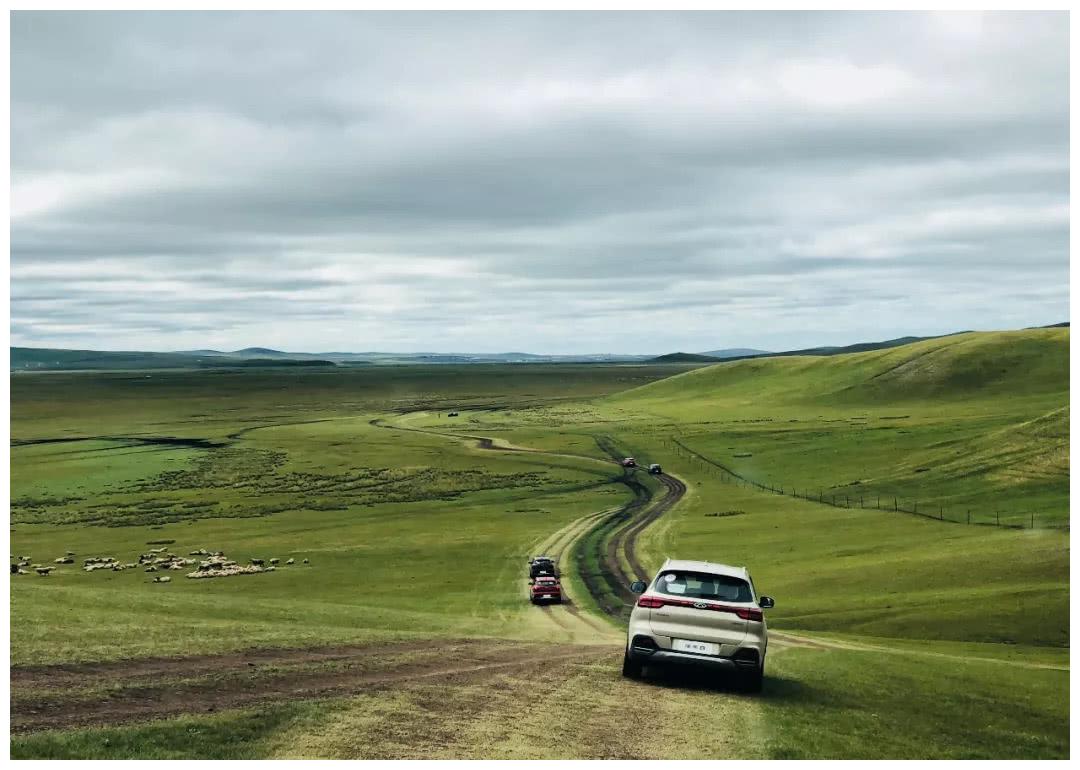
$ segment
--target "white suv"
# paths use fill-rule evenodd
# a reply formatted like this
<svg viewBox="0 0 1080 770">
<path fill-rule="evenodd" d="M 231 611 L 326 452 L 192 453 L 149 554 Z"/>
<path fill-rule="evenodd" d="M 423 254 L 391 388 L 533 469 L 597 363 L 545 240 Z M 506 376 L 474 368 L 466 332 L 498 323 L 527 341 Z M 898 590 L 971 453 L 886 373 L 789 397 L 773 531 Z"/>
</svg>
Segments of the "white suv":
<svg viewBox="0 0 1080 770">
<path fill-rule="evenodd" d="M 639 679 L 644 666 L 669 663 L 706 666 L 734 671 L 748 690 L 761 690 L 767 644 L 767 629 L 762 610 L 774 606 L 774 600 L 766 595 L 758 597 L 747 568 L 705 562 L 668 559 L 650 584 L 640 581 L 631 584 L 631 591 L 641 595 L 630 616 L 622 675 Z"/>
</svg>

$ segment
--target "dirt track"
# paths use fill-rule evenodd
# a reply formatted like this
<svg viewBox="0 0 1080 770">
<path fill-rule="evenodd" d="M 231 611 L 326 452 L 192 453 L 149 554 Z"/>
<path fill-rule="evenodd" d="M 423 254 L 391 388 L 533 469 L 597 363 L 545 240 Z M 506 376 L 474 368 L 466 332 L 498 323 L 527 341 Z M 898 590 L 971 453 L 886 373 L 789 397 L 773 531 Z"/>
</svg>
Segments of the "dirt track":
<svg viewBox="0 0 1080 770">
<path fill-rule="evenodd" d="M 12 668 L 11 733 L 132 722 L 195 713 L 205 713 L 300 697 L 306 699 L 347 695 L 393 687 L 413 682 L 435 682 L 448 685 L 470 683 L 514 669 L 542 667 L 546 670 L 612 654 L 609 647 L 520 643 L 491 640 L 469 640 L 447 643 L 440 640 L 437 645 L 427 642 L 291 650 L 261 651 L 214 656 L 145 660 L 87 666 Z"/>
</svg>

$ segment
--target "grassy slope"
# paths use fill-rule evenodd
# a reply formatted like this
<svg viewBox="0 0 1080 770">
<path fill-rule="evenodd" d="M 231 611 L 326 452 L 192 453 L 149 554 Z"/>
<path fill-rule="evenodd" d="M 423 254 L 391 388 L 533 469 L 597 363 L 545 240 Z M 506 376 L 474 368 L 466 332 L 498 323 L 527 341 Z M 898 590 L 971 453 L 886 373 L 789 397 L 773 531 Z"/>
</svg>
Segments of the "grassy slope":
<svg viewBox="0 0 1080 770">
<path fill-rule="evenodd" d="M 1026 458 L 1051 446 L 1055 467 L 1068 469 L 1054 412 L 1068 404 L 1059 364 L 1035 363 L 1045 382 L 1019 386 L 991 371 L 979 382 L 955 373 L 945 377 L 966 393 L 956 398 L 936 385 L 865 385 L 886 363 L 872 357 L 910 355 L 903 349 L 834 359 L 829 366 L 793 359 L 720 365 L 588 405 L 572 399 L 632 387 L 640 369 L 600 376 L 586 366 L 572 377 L 522 376 L 524 367 L 494 368 L 482 377 L 464 373 L 445 380 L 393 375 L 377 382 L 285 373 L 213 387 L 183 374 L 166 384 L 75 378 L 55 392 L 13 387 L 14 437 L 133 431 L 223 437 L 240 426 L 328 417 L 414 405 L 503 404 L 503 410 L 465 412 L 457 423 L 431 416 L 417 422 L 529 445 L 600 456 L 593 434 L 611 435 L 642 462 L 660 461 L 692 485 L 685 502 L 648 532 L 641 554 L 653 566 L 667 554 L 749 563 L 761 588 L 778 597 L 773 626 L 866 640 L 891 651 L 774 649 L 764 698 L 750 704 L 707 690 L 621 682 L 613 662 L 578 673 L 570 689 L 544 683 L 563 708 L 555 721 L 534 709 L 513 711 L 540 683 L 535 679 L 506 682 L 508 696 L 477 716 L 465 713 L 477 693 L 455 693 L 450 704 L 462 740 L 430 733 L 431 703 L 450 695 L 434 688 L 408 688 L 393 699 L 365 697 L 167 721 L 156 725 L 23 736 L 11 744 L 19 756 L 191 756 L 190 731 L 200 734 L 196 756 L 553 756 L 586 756 L 604 735 L 626 732 L 624 704 L 657 703 L 634 724 L 650 724 L 649 742 L 611 747 L 644 756 L 1065 756 L 1068 752 L 1068 673 L 979 661 L 1007 656 L 1014 662 L 1067 660 L 1067 650 L 990 643 L 1004 639 L 1053 646 L 1067 641 L 1067 534 L 962 527 L 873 511 L 834 509 L 724 484 L 701 464 L 672 454 L 667 437 L 677 434 L 703 453 L 754 439 L 755 472 L 791 476 L 835 471 L 841 481 L 906 463 L 954 422 L 965 453 L 997 452 L 996 435 L 1016 435 Z M 98 547 L 102 538 L 125 538 L 129 546 L 185 528 L 205 547 L 321 548 L 311 572 L 232 579 L 191 592 L 186 585 L 115 585 L 109 592 L 33 578 L 14 586 L 13 652 L 23 660 L 111 656 L 110 639 L 135 652 L 301 643 L 384 634 L 458 634 L 455 618 L 471 605 L 487 634 L 536 633 L 522 624 L 514 564 L 538 540 L 581 512 L 609 507 L 620 495 L 615 489 L 568 490 L 583 468 L 554 468 L 550 503 L 509 503 L 504 491 L 471 493 L 456 501 L 427 501 L 342 511 L 289 512 L 264 519 L 211 519 L 157 529 L 19 526 L 16 537 L 48 549 Z M 415 433 L 384 441 L 360 419 L 250 433 L 243 442 L 252 448 L 285 447 L 292 471 L 319 464 L 445 464 L 448 471 L 473 463 L 500 474 L 520 458 L 476 454 L 460 445 Z M 418 594 L 404 610 L 357 599 L 356 582 L 396 579 L 401 565 L 437 558 L 448 533 L 456 534 L 470 561 L 479 554 L 476 583 L 461 593 L 439 586 Z M 852 450 L 849 417 L 894 417 L 906 414 L 914 439 L 896 432 Z M 1053 357 L 1065 355 L 1062 340 L 1021 335 L 996 342 Z M 755 432 L 798 418 L 800 449 L 784 453 L 775 437 Z M 100 483 L 150 472 L 159 459 L 131 453 L 146 468 L 132 469 L 125 460 L 103 471 Z M 67 472 L 42 482 L 38 463 L 18 464 L 13 456 L 13 482 L 62 484 Z M 1047 503 L 1067 510 L 1067 480 L 1051 473 Z M 798 366 L 776 377 L 729 373 L 724 367 L 761 366 Z M 983 479 L 1024 466 L 992 455 Z M 518 508 L 541 508 L 545 520 L 504 518 Z M 168 590 L 171 622 L 158 627 L 161 590 Z M 951 368 L 938 364 L 920 377 L 935 379 Z M 742 515 L 705 518 L 715 510 L 741 510 Z M 85 606 L 77 627 L 64 615 Z M 981 479 L 967 493 L 997 489 Z M 701 744 L 701 730 L 718 738 Z"/>
<path fill-rule="evenodd" d="M 957 335 L 889 350 L 834 357 L 749 360 L 703 368 L 609 398 L 613 411 L 631 423 L 639 414 L 670 423 L 669 435 L 679 435 L 691 448 L 754 481 L 825 496 L 913 506 L 966 521 L 969 509 L 975 521 L 1020 524 L 1054 525 L 1068 520 L 1068 329 L 1043 329 L 1014 332 Z"/>
<path fill-rule="evenodd" d="M 18 439 L 69 436 L 185 436 L 220 440 L 242 428 L 276 426 L 248 432 L 225 449 L 147 448 L 100 441 L 13 447 L 12 498 L 74 499 L 33 508 L 13 506 L 12 552 L 46 564 L 70 549 L 82 557 L 105 554 L 132 561 L 156 539 L 176 539 L 174 550 L 185 555 L 196 548 L 221 549 L 234 558 L 308 556 L 313 564 L 266 575 L 193 582 L 175 571 L 170 585 L 154 585 L 143 571 L 83 573 L 76 565 L 62 566 L 48 579 L 29 574 L 12 580 L 12 661 L 20 663 L 188 653 L 258 645 L 281 646 L 409 634 L 526 634 L 516 576 L 529 546 L 576 517 L 620 503 L 626 493 L 592 468 L 482 452 L 431 436 L 372 428 L 366 409 L 406 408 L 442 399 L 456 403 L 489 403 L 498 397 L 523 401 L 565 398 L 578 392 L 603 393 L 663 375 L 663 367 L 513 367 L 489 373 L 484 367 L 416 367 L 327 374 L 272 373 L 114 375 L 22 375 L 13 379 L 13 438 Z M 362 494 L 350 489 L 352 473 L 389 468 L 398 480 Z M 179 487 L 155 480 L 162 471 L 194 469 L 207 462 L 212 470 Z M 89 515 L 118 527 L 55 523 Z M 452 583 L 445 580 L 446 569 L 467 562 L 471 567 Z M 195 504 L 217 503 L 216 516 L 191 515 Z M 268 451 L 282 455 L 274 464 L 263 463 Z M 382 483 L 379 477 L 365 477 L 362 485 Z"/>
<path fill-rule="evenodd" d="M 1068 753 L 1068 672 L 1023 668 L 1028 661 L 1068 661 L 1068 535 L 1057 530 L 1012 530 L 944 523 L 878 510 L 832 508 L 721 481 L 726 475 L 688 455 L 674 455 L 669 437 L 678 436 L 697 451 L 763 483 L 813 486 L 854 495 L 850 480 L 860 479 L 864 497 L 885 491 L 954 506 L 1014 510 L 1036 499 L 1045 523 L 1068 521 L 1068 330 L 1041 330 L 997 335 L 964 335 L 888 351 L 826 359 L 751 361 L 710 367 L 606 399 L 628 435 L 650 443 L 644 451 L 693 483 L 694 495 L 648 534 L 642 552 L 653 567 L 668 555 L 749 564 L 759 588 L 779 599 L 769 618 L 774 628 L 875 637 L 892 655 L 856 650 L 788 650 L 772 657 L 772 696 L 765 699 L 772 757 L 925 756 L 1062 756 Z M 978 661 L 1007 656 L 1012 665 Z M 713 511 L 740 512 L 733 516 L 705 517 Z M 883 427 L 901 416 L 904 428 Z"/>
</svg>

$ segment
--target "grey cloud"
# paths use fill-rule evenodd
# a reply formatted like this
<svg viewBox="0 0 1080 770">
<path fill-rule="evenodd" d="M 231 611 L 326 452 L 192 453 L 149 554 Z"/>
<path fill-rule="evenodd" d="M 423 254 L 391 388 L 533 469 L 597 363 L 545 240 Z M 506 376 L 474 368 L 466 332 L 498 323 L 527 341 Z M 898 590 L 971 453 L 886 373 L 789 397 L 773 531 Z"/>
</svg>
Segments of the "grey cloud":
<svg viewBox="0 0 1080 770">
<path fill-rule="evenodd" d="M 1068 314 L 1068 16 L 1059 12 L 946 16 L 910 13 L 451 13 L 16 13 L 12 22 L 12 333 L 15 344 L 65 345 L 90 333 L 112 348 L 240 347 L 254 343 L 293 349 L 528 349 L 540 352 L 637 351 L 643 343 L 626 328 L 651 328 L 650 348 L 795 347 L 828 342 L 1062 320 Z"/>
</svg>

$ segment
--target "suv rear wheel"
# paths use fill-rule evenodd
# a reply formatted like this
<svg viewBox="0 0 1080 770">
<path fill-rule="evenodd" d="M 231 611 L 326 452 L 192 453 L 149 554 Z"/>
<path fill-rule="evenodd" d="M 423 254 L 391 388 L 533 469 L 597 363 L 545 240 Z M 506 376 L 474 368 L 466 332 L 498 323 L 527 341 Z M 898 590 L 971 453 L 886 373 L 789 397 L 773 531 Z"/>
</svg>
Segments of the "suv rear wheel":
<svg viewBox="0 0 1080 770">
<path fill-rule="evenodd" d="M 763 683 L 764 663 L 764 659 L 761 665 L 750 672 L 741 674 L 741 684 L 743 689 L 747 692 L 757 693 L 761 692 Z"/>
<path fill-rule="evenodd" d="M 632 660 L 629 655 L 628 651 L 624 651 L 624 658 L 622 670 L 623 677 L 634 679 L 641 679 L 643 671 L 643 664 Z"/>
</svg>

